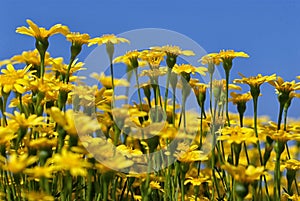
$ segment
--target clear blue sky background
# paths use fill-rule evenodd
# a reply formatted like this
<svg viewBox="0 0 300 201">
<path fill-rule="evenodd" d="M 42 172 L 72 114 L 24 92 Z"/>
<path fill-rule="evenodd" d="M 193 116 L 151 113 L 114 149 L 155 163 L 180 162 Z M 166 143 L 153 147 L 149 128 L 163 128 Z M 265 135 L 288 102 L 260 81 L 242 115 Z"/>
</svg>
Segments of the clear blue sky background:
<svg viewBox="0 0 300 201">
<path fill-rule="evenodd" d="M 175 0 L 171 1 L 167 0 L 110 0 L 68 1 L 64 0 L 34 1 L 24 1 L 9 0 L 0 2 L 0 59 L 6 59 L 25 50 L 34 49 L 34 40 L 30 37 L 15 33 L 16 27 L 26 25 L 26 18 L 31 19 L 39 25 L 48 28 L 58 22 L 69 26 L 71 30 L 90 34 L 92 37 L 99 36 L 105 33 L 120 33 L 134 29 L 143 28 L 160 28 L 169 29 L 184 34 L 197 42 L 208 52 L 216 52 L 222 49 L 231 49 L 245 51 L 250 55 L 250 59 L 237 59 L 231 73 L 232 79 L 240 77 L 236 73 L 241 72 L 247 76 L 259 73 L 266 75 L 275 73 L 287 80 L 293 80 L 296 75 L 300 75 L 299 67 L 300 49 L 300 2 L 296 0 L 240 1 L 212 1 L 190 0 L 181 1 Z M 273 88 L 266 84 L 262 88 L 263 95 L 260 99 L 259 114 L 271 115 L 273 120 L 277 118 L 278 105 Z M 60 56 L 69 58 L 69 44 L 62 36 L 54 36 L 50 41 L 49 51 L 53 57 Z M 294 100 L 290 112 L 291 117 L 300 117 L 300 100 Z M 84 48 L 80 57 L 82 60 L 95 48 Z M 249 110 L 253 105 L 248 103 Z M 249 115 L 253 112 L 248 111 Z"/>
</svg>

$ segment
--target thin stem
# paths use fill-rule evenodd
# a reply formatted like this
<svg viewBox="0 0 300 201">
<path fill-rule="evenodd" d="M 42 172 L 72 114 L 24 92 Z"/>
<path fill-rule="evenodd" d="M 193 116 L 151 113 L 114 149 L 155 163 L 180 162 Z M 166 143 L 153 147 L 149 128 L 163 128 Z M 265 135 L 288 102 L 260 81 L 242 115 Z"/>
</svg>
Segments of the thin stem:
<svg viewBox="0 0 300 201">
<path fill-rule="evenodd" d="M 170 82 L 170 78 L 171 72 L 172 69 L 168 67 L 167 78 L 165 90 L 165 99 L 164 106 L 165 112 L 167 107 L 168 94 L 168 90 Z"/>
<path fill-rule="evenodd" d="M 228 70 L 225 71 L 226 77 L 226 112 L 227 122 L 229 123 L 227 123 L 230 128 L 229 110 L 228 112 L 228 102 L 229 86 L 229 77 L 230 71 Z"/>
<path fill-rule="evenodd" d="M 279 113 L 277 126 L 277 130 L 280 130 L 281 125 L 282 117 L 284 106 L 284 104 L 280 103 Z"/>
</svg>

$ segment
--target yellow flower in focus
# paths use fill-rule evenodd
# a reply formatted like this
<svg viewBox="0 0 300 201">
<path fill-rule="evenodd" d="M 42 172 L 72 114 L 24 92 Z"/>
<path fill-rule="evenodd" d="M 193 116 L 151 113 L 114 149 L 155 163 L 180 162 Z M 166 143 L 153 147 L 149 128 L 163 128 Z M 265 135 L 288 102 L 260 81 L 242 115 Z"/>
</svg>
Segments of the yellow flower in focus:
<svg viewBox="0 0 300 201">
<path fill-rule="evenodd" d="M 233 104 L 245 103 L 252 99 L 252 97 L 250 93 L 251 92 L 243 93 L 245 94 L 240 94 L 235 92 L 231 92 L 230 94 L 232 98 L 231 98 L 228 100 L 233 102 Z"/>
<path fill-rule="evenodd" d="M 15 154 L 17 153 L 12 153 L 7 160 L 3 160 L 5 161 L 4 164 L 0 164 L 0 168 L 7 171 L 14 173 L 19 173 L 26 169 L 26 168 L 34 163 L 38 160 L 38 157 L 36 156 L 28 156 L 28 154 L 27 153 L 20 155 Z"/>
<path fill-rule="evenodd" d="M 225 164 L 221 166 L 221 167 L 231 175 L 233 176 L 235 180 L 244 184 L 249 184 L 254 182 L 255 181 L 260 179 L 260 175 L 261 176 L 266 174 L 265 169 L 264 167 L 255 167 L 251 165 L 250 165 L 247 167 L 241 165 L 237 166 L 230 165 L 229 163 L 225 163 Z"/>
<path fill-rule="evenodd" d="M 203 67 L 197 67 L 193 66 L 190 64 L 184 64 L 178 65 L 176 63 L 172 70 L 177 74 L 185 73 L 189 74 L 191 73 L 193 74 L 198 73 L 204 76 L 206 75 L 205 73 L 207 70 L 207 68 Z"/>
<path fill-rule="evenodd" d="M 77 46 L 82 46 L 84 44 L 88 44 L 90 39 L 90 36 L 87 34 L 86 33 L 82 34 L 78 32 L 72 32 L 66 35 L 66 39 L 71 42 L 72 42 L 72 44 L 76 46 L 79 45 Z"/>
<path fill-rule="evenodd" d="M 31 67 L 31 65 L 27 66 L 23 69 L 21 69 L 15 70 L 14 66 L 12 64 L 8 64 L 6 67 L 6 69 L 2 69 L 1 72 L 4 73 L 0 75 L 0 86 L 3 87 L 3 92 L 8 93 L 11 91 L 14 91 L 20 94 L 21 94 L 25 93 L 27 89 L 29 84 L 29 80 L 30 80 L 34 71 L 29 71 Z"/>
<path fill-rule="evenodd" d="M 67 148 L 63 148 L 61 153 L 59 153 L 55 154 L 52 158 L 52 162 L 54 163 L 56 169 L 59 170 L 70 171 L 70 174 L 73 176 L 86 176 L 87 174 L 87 170 L 88 168 L 92 168 L 92 165 L 83 158 L 82 154 L 73 153 L 73 152 L 67 150 Z"/>
<path fill-rule="evenodd" d="M 100 37 L 97 37 L 89 40 L 89 42 L 88 46 L 90 46 L 96 44 L 100 45 L 110 43 L 114 44 L 123 43 L 129 43 L 129 40 L 126 39 L 121 37 L 118 37 L 113 34 L 106 34 Z"/>
<path fill-rule="evenodd" d="M 243 75 L 244 74 L 239 73 L 239 75 L 243 78 L 239 79 L 236 79 L 232 82 L 237 83 L 247 84 L 251 87 L 261 87 L 259 86 L 266 82 L 269 82 L 276 79 L 276 74 L 273 74 L 269 76 L 263 76 L 260 74 L 259 74 L 256 76 L 252 76 L 248 78 Z"/>
<path fill-rule="evenodd" d="M 40 192 L 30 191 L 28 192 L 24 191 L 26 192 L 22 192 L 22 197 L 26 198 L 27 199 L 29 200 L 27 201 L 54 201 L 55 199 L 54 197 L 43 192 L 38 191 Z"/>
<path fill-rule="evenodd" d="M 8 122 L 9 125 L 16 125 L 21 128 L 25 128 L 24 129 L 36 126 L 45 124 L 44 119 L 45 121 L 45 118 L 41 116 L 38 116 L 34 114 L 29 116 L 26 118 L 24 113 L 19 113 L 18 111 L 14 111 L 14 114 L 5 113 L 10 119 Z"/>
<path fill-rule="evenodd" d="M 150 50 L 145 50 L 141 52 L 140 57 L 143 61 L 146 61 L 149 65 L 151 69 L 155 69 L 159 68 L 161 61 L 164 59 L 165 53 L 160 51 Z"/>
<path fill-rule="evenodd" d="M 63 58 L 55 58 L 57 59 L 52 59 L 51 62 L 52 71 L 61 73 L 62 75 L 66 75 L 68 70 L 68 64 L 66 64 L 63 62 Z M 69 75 L 71 76 L 76 72 L 80 70 L 86 70 L 86 68 L 83 68 L 84 64 L 83 62 L 77 62 L 76 58 L 72 63 L 70 68 L 69 71 Z"/>
<path fill-rule="evenodd" d="M 48 30 L 42 27 L 38 27 L 35 23 L 28 19 L 25 21 L 27 22 L 29 26 L 28 28 L 24 26 L 20 27 L 19 26 L 16 30 L 17 33 L 23 34 L 34 37 L 39 40 L 47 39 L 49 36 L 60 33 L 64 35 L 65 35 L 70 32 L 69 31 L 68 27 L 60 24 L 57 24 L 53 26 Z"/>
<path fill-rule="evenodd" d="M 129 51 L 123 55 L 116 58 L 115 58 L 113 62 L 116 63 L 123 63 L 127 65 L 128 66 L 129 66 L 134 69 L 138 67 L 139 66 L 139 62 L 138 59 L 141 53 L 139 51 L 135 50 L 131 51 Z"/>
<path fill-rule="evenodd" d="M 226 141 L 230 144 L 234 143 L 239 144 L 244 143 L 242 142 L 256 143 L 258 139 L 255 136 L 254 130 L 250 128 L 235 126 L 237 127 L 226 127 L 222 129 L 219 131 L 222 135 L 217 138 L 217 140 L 222 141 Z"/>
</svg>

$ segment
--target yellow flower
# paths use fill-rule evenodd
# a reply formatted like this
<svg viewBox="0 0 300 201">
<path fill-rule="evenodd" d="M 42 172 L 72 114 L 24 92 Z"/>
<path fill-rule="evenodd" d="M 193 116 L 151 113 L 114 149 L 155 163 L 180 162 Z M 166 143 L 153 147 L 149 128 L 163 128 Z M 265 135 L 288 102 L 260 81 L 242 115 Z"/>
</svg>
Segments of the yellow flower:
<svg viewBox="0 0 300 201">
<path fill-rule="evenodd" d="M 202 57 L 199 61 L 200 62 L 204 65 L 206 64 L 210 64 L 219 65 L 222 61 L 218 55 L 217 53 L 212 53 L 208 54 Z"/>
<path fill-rule="evenodd" d="M 52 107 L 52 108 L 48 110 L 48 112 L 55 122 L 63 127 L 64 130 L 70 135 L 78 135 L 76 134 L 82 135 L 86 135 L 99 129 L 99 126 L 97 121 L 92 119 L 90 116 L 87 116 L 82 113 L 77 113 L 72 110 L 68 110 L 65 112 L 60 111 L 58 107 Z"/>
<path fill-rule="evenodd" d="M 232 98 L 228 100 L 233 102 L 233 104 L 245 103 L 249 101 L 251 98 L 252 100 L 252 97 L 250 93 L 250 92 L 245 93 L 243 94 L 239 94 L 235 92 L 231 92 L 230 94 Z"/>
<path fill-rule="evenodd" d="M 24 26 L 20 27 L 17 28 L 16 32 L 22 34 L 28 35 L 34 37 L 39 40 L 47 39 L 49 36 L 60 33 L 64 35 L 65 35 L 70 32 L 69 31 L 68 27 L 60 24 L 57 24 L 53 26 L 48 30 L 42 27 L 38 27 L 35 23 L 28 19 L 25 21 L 27 22 L 29 26 L 28 28 Z"/>
<path fill-rule="evenodd" d="M 66 37 L 68 41 L 72 42 L 72 44 L 82 46 L 84 44 L 88 44 L 90 39 L 90 36 L 87 34 L 86 33 L 82 34 L 78 32 L 72 32 L 68 34 L 67 33 Z"/>
<path fill-rule="evenodd" d="M 183 50 L 178 46 L 167 45 L 165 46 L 159 47 L 157 46 L 149 48 L 152 50 L 163 52 L 167 54 L 168 55 L 172 56 L 176 56 L 176 57 L 180 55 L 189 56 L 193 56 L 196 54 L 193 51 L 189 50 Z"/>
<path fill-rule="evenodd" d="M 266 82 L 269 82 L 276 79 L 276 74 L 273 74 L 269 76 L 263 76 L 260 74 L 259 74 L 256 76 L 252 76 L 248 78 L 243 75 L 244 74 L 239 73 L 239 75 L 243 78 L 239 79 L 236 79 L 232 82 L 237 83 L 247 84 L 251 87 L 261 87 L 259 86 Z"/>
<path fill-rule="evenodd" d="M 96 44 L 100 45 L 110 43 L 114 44 L 123 43 L 129 43 L 129 40 L 126 39 L 121 37 L 118 37 L 113 34 L 106 34 L 101 37 L 97 37 L 89 40 L 89 42 L 88 46 L 90 46 Z"/>
<path fill-rule="evenodd" d="M 63 58 L 59 57 L 61 58 L 52 59 L 51 62 L 52 71 L 61 73 L 63 75 L 67 75 L 68 65 L 63 62 Z M 76 72 L 80 70 L 86 70 L 86 68 L 83 68 L 84 64 L 83 62 L 77 62 L 77 60 L 74 60 L 71 65 L 69 73 L 70 77 L 71 76 Z"/>
<path fill-rule="evenodd" d="M 183 149 L 179 146 L 178 148 L 177 146 L 177 150 L 179 150 L 179 152 L 175 154 L 179 161 L 185 163 L 191 163 L 197 161 L 204 161 L 208 160 L 208 156 L 203 154 L 203 152 L 199 150 L 195 150 L 197 149 L 197 146 L 192 146 L 188 148 L 188 150 Z"/>
<path fill-rule="evenodd" d="M 129 51 L 125 54 L 116 58 L 115 58 L 113 62 L 116 63 L 123 63 L 127 65 L 128 66 L 129 66 L 134 69 L 135 67 L 136 69 L 139 65 L 138 59 L 141 53 L 136 50 L 132 50 L 134 51 Z"/>
<path fill-rule="evenodd" d="M 184 181 L 184 185 L 188 185 L 186 184 L 190 183 L 194 186 L 199 186 L 203 183 L 211 182 L 211 180 L 209 176 L 205 176 L 201 174 L 200 173 L 199 177 L 195 178 L 193 177 L 189 177 Z"/>
<path fill-rule="evenodd" d="M 63 148 L 61 153 L 58 153 L 53 156 L 51 162 L 53 162 L 57 170 L 61 170 L 70 171 L 70 174 L 73 176 L 86 176 L 87 174 L 87 169 L 92 167 L 92 164 L 91 164 L 85 160 L 82 156 L 82 154 L 73 153 L 73 152 L 67 150 L 67 148 Z"/>
<path fill-rule="evenodd" d="M 10 58 L 10 62 L 11 60 L 12 64 L 19 63 L 24 63 L 28 65 L 31 64 L 34 66 L 32 67 L 39 66 L 40 66 L 41 63 L 39 53 L 37 49 L 32 50 L 34 51 L 23 51 L 21 55 L 16 55 Z M 45 54 L 45 66 L 51 65 L 50 64 L 50 55 L 47 51 Z"/>
<path fill-rule="evenodd" d="M 300 168 L 300 161 L 299 161 L 295 159 L 290 159 L 286 161 L 281 165 L 284 169 L 285 168 L 291 170 L 299 170 Z"/>
<path fill-rule="evenodd" d="M 191 73 L 193 74 L 197 72 L 198 73 L 204 76 L 206 75 L 205 73 L 207 70 L 207 68 L 203 67 L 197 67 L 193 66 L 190 64 L 186 64 L 176 65 L 176 63 L 172 70 L 177 74 L 185 73 L 189 74 Z"/>
<path fill-rule="evenodd" d="M 106 75 L 102 72 L 101 74 L 93 73 L 89 76 L 99 81 L 102 85 L 104 87 L 107 89 L 111 89 L 112 87 L 112 83 L 111 76 L 104 76 Z M 125 79 L 114 79 L 114 85 L 117 86 L 122 86 L 126 87 L 130 85 Z"/>
<path fill-rule="evenodd" d="M 19 173 L 26 169 L 27 166 L 31 165 L 37 161 L 38 159 L 38 157 L 36 156 L 28 156 L 28 154 L 27 153 L 20 155 L 15 154 L 17 153 L 12 153 L 9 157 L 9 159 L 4 161 L 6 162 L 0 166 L 1 169 L 14 173 Z"/>
<path fill-rule="evenodd" d="M 149 65 L 151 69 L 155 68 L 159 68 L 160 64 L 164 57 L 165 53 L 163 52 L 152 50 L 145 50 L 141 52 L 140 57 L 143 61 L 146 61 Z"/>
<path fill-rule="evenodd" d="M 239 144 L 244 143 L 242 142 L 256 143 L 258 139 L 255 136 L 254 130 L 250 128 L 235 126 L 237 127 L 226 127 L 222 129 L 219 131 L 222 135 L 217 138 L 217 140 L 222 141 L 226 141 L 230 144 L 234 143 Z"/>
<path fill-rule="evenodd" d="M 52 173 L 53 174 L 55 170 L 55 168 L 56 167 L 47 165 L 45 166 L 36 166 L 32 168 L 27 168 L 29 169 L 24 170 L 24 173 L 31 177 L 35 179 L 39 179 L 43 177 L 47 178 L 51 178 L 53 177 Z"/>
<path fill-rule="evenodd" d="M 225 164 L 221 166 L 221 167 L 231 175 L 233 176 L 235 180 L 244 184 L 246 184 L 253 183 L 254 181 L 259 179 L 260 177 L 261 176 L 266 174 L 265 169 L 264 167 L 255 167 L 251 165 L 250 165 L 247 167 L 241 165 L 237 166 L 230 165 L 229 163 L 225 163 Z"/>
<path fill-rule="evenodd" d="M 220 57 L 223 62 L 226 60 L 231 60 L 237 57 L 241 57 L 248 58 L 249 56 L 249 55 L 243 52 L 236 52 L 233 50 L 222 50 L 218 53 L 218 57 Z"/>
<path fill-rule="evenodd" d="M 18 127 L 27 129 L 28 128 L 40 125 L 45 124 L 44 119 L 44 117 L 40 116 L 39 118 L 38 116 L 34 114 L 29 116 L 26 118 L 24 113 L 19 113 L 18 111 L 14 111 L 14 114 L 5 113 L 10 119 L 8 122 L 8 124 L 17 125 Z"/>
<path fill-rule="evenodd" d="M 6 93 L 9 93 L 10 91 L 14 91 L 20 94 L 21 94 L 25 93 L 28 87 L 30 78 L 34 72 L 35 71 L 29 71 L 31 67 L 31 65 L 27 66 L 23 69 L 15 70 L 14 66 L 12 64 L 8 64 L 6 67 L 6 69 L 2 69 L 1 72 L 4 73 L 0 75 L 0 86 L 3 87 L 3 91 Z"/>
<path fill-rule="evenodd" d="M 16 126 L 12 125 L 9 125 L 5 127 L 0 127 L 0 145 L 9 145 L 11 140 L 17 137 L 16 134 L 16 133 L 18 129 Z"/>
<path fill-rule="evenodd" d="M 290 140 L 293 140 L 300 141 L 300 133 L 298 132 L 291 132 L 283 130 L 278 130 L 274 124 L 274 126 L 270 125 L 272 126 L 267 126 L 263 127 L 261 131 L 260 132 L 262 135 L 269 136 L 272 140 L 282 142 L 284 143 Z"/>
</svg>

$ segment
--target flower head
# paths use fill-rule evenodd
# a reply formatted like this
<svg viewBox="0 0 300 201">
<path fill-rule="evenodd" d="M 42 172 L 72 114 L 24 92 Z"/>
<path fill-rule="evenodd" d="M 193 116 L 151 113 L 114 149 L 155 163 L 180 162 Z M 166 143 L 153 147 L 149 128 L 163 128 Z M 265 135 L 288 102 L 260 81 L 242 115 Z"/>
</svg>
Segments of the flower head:
<svg viewBox="0 0 300 201">
<path fill-rule="evenodd" d="M 113 34 L 104 34 L 103 36 L 94 38 L 89 40 L 89 42 L 88 46 L 90 46 L 96 44 L 100 45 L 110 43 L 114 44 L 123 43 L 129 43 L 129 40 L 126 39 L 121 37 L 118 37 Z"/>
<path fill-rule="evenodd" d="M 180 75 L 180 74 L 184 73 L 191 74 L 191 73 L 193 74 L 198 73 L 204 76 L 206 75 L 205 73 L 207 70 L 207 68 L 203 67 L 196 67 L 190 64 L 186 64 L 176 65 L 176 63 L 173 69 L 173 73 L 174 71 L 175 73 Z"/>
<path fill-rule="evenodd" d="M 88 44 L 90 39 L 90 36 L 87 34 L 86 33 L 82 34 L 78 32 L 72 32 L 66 35 L 66 39 L 74 44 L 79 45 Z"/>
<path fill-rule="evenodd" d="M 159 67 L 162 60 L 163 60 L 165 53 L 160 51 L 150 50 L 145 50 L 141 52 L 140 57 L 143 61 L 146 61 L 149 65 L 151 69 L 155 68 L 155 69 Z"/>
<path fill-rule="evenodd" d="M 248 58 L 249 56 L 249 55 L 243 52 L 236 52 L 233 50 L 221 50 L 216 57 L 219 57 L 221 60 L 223 64 L 224 69 L 226 70 L 224 71 L 229 71 L 231 69 L 232 65 L 232 60 L 237 57 L 239 57 Z"/>
<path fill-rule="evenodd" d="M 254 181 L 259 179 L 260 177 L 261 176 L 266 174 L 265 172 L 265 168 L 263 167 L 255 167 L 251 165 L 250 165 L 247 167 L 241 165 L 237 166 L 234 166 L 227 163 L 226 163 L 221 167 L 225 170 L 231 175 L 233 176 L 236 181 L 246 184 L 253 183 Z"/>
<path fill-rule="evenodd" d="M 136 50 L 132 50 L 134 51 L 129 51 L 125 54 L 116 58 L 115 58 L 113 62 L 116 63 L 123 63 L 127 65 L 127 66 L 131 66 L 132 69 L 133 67 L 133 69 L 138 67 L 139 65 L 138 59 L 141 53 Z"/>
<path fill-rule="evenodd" d="M 251 93 L 248 91 L 247 93 L 241 94 L 235 92 L 231 92 L 230 94 L 232 98 L 230 99 L 229 100 L 233 102 L 233 104 L 245 103 L 252 99 Z"/>
<path fill-rule="evenodd" d="M 35 23 L 28 19 L 25 21 L 27 22 L 29 26 L 28 28 L 24 26 L 20 27 L 17 28 L 16 32 L 22 34 L 28 35 L 34 37 L 39 40 L 47 39 L 49 36 L 60 33 L 64 35 L 65 35 L 70 32 L 69 31 L 68 27 L 60 24 L 57 24 L 53 26 L 48 30 L 42 27 L 38 27 Z"/>
<path fill-rule="evenodd" d="M 237 127 L 226 127 L 224 128 L 220 131 L 222 135 L 217 138 L 217 140 L 223 141 L 227 141 L 230 144 L 234 143 L 236 144 L 240 144 L 244 142 L 255 143 L 256 143 L 258 139 L 255 136 L 254 130 L 250 128 L 235 126 Z"/>
</svg>

